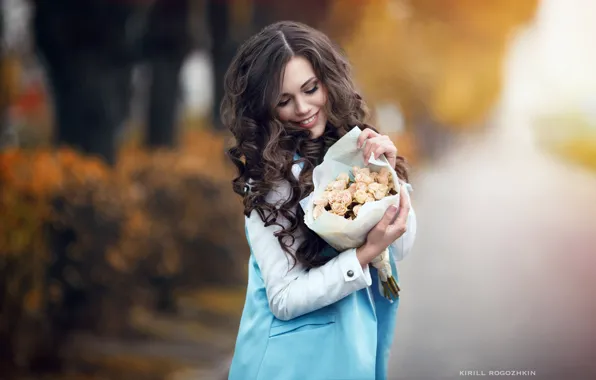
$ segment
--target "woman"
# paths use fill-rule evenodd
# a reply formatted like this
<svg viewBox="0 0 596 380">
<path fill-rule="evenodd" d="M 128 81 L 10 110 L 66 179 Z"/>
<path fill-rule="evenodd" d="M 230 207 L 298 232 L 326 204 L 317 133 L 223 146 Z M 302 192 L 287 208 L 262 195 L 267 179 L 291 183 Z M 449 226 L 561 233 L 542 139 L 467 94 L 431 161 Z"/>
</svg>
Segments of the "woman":
<svg viewBox="0 0 596 380">
<path fill-rule="evenodd" d="M 391 303 L 381 296 L 376 286 L 377 273 L 367 265 L 388 247 L 392 253 L 393 272 L 397 274 L 394 261 L 402 259 L 410 251 L 415 235 L 415 215 L 409 205 L 409 194 L 403 185 L 400 209 L 390 207 L 381 221 L 369 233 L 365 244 L 356 249 L 336 252 L 305 226 L 299 202 L 313 190 L 312 170 L 321 162 L 327 149 L 354 126 L 365 126 L 366 108 L 351 79 L 349 64 L 325 35 L 303 24 L 292 22 L 279 22 L 267 27 L 247 41 L 238 51 L 225 77 L 225 95 L 222 104 L 222 120 L 235 136 L 236 145 L 227 152 L 239 171 L 233 182 L 234 191 L 243 197 L 247 239 L 251 248 L 247 294 L 229 377 L 234 380 L 373 379 L 385 379 L 398 302 Z M 359 142 L 365 158 L 384 154 L 403 181 L 407 181 L 407 173 L 402 159 L 390 139 L 367 127 L 360 136 Z"/>
</svg>

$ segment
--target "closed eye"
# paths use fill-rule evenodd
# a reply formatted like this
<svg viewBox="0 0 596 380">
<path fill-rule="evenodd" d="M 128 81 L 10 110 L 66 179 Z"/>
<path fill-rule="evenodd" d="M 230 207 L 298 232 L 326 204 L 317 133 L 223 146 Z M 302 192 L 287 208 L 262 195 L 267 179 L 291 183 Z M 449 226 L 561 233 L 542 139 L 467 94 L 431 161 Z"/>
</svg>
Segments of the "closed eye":
<svg viewBox="0 0 596 380">
<path fill-rule="evenodd" d="M 283 101 L 281 101 L 278 103 L 278 107 L 282 107 L 286 106 L 289 102 L 291 100 L 287 99 Z"/>
<path fill-rule="evenodd" d="M 312 87 L 313 88 L 304 92 L 308 94 L 312 94 L 314 93 L 319 89 L 318 84 L 316 84 Z"/>
</svg>

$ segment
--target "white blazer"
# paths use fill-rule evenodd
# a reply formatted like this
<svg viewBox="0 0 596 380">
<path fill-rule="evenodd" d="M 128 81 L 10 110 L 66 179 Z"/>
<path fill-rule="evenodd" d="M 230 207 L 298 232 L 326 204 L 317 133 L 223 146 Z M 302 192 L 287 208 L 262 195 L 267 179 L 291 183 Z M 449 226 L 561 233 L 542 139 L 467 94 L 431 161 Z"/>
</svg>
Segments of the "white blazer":
<svg viewBox="0 0 596 380">
<path fill-rule="evenodd" d="M 369 267 L 363 270 L 356 256 L 356 249 L 346 250 L 322 266 L 308 270 L 298 262 L 292 269 L 294 261 L 282 248 L 274 233 L 282 229 L 278 226 L 266 226 L 254 210 L 250 216 L 245 218 L 247 235 L 257 264 L 260 269 L 265 285 L 270 308 L 274 316 L 281 320 L 288 320 L 321 308 L 336 302 L 351 293 L 372 285 Z M 407 232 L 392 243 L 392 252 L 396 261 L 400 261 L 409 255 L 416 237 L 416 215 L 413 207 L 411 207 L 407 223 Z M 272 204 L 285 202 L 290 197 L 290 188 L 287 183 L 268 194 L 267 201 Z M 305 238 L 297 234 L 291 249 L 295 250 Z M 296 163 L 291 170 L 297 178 L 301 169 Z M 408 198 L 411 187 L 408 183 L 406 191 Z M 277 222 L 286 225 L 279 217 Z"/>
</svg>

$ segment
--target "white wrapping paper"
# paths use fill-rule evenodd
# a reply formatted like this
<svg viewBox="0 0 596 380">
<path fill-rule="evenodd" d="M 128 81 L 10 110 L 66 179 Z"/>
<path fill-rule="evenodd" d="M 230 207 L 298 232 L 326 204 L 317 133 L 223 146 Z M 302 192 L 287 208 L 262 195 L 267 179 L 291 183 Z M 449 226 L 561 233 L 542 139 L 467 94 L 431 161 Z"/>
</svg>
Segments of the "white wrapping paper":
<svg viewBox="0 0 596 380">
<path fill-rule="evenodd" d="M 314 191 L 300 202 L 305 214 L 304 220 L 306 225 L 334 248 L 340 252 L 347 249 L 359 247 L 365 242 L 368 233 L 382 218 L 389 205 L 399 206 L 399 200 L 400 182 L 394 169 L 383 155 L 378 160 L 371 156 L 368 166 L 364 162 L 362 150 L 357 148 L 357 140 L 361 132 L 358 127 L 354 127 L 351 131 L 336 142 L 327 152 L 322 163 L 314 169 L 313 174 Z M 328 184 L 336 179 L 340 173 L 350 173 L 353 166 L 368 167 L 372 171 L 378 172 L 382 167 L 387 167 L 393 177 L 393 182 L 396 186 L 397 195 L 389 196 L 377 201 L 365 203 L 360 209 L 356 218 L 352 220 L 324 211 L 316 220 L 313 218 L 314 200 L 321 196 Z"/>
</svg>

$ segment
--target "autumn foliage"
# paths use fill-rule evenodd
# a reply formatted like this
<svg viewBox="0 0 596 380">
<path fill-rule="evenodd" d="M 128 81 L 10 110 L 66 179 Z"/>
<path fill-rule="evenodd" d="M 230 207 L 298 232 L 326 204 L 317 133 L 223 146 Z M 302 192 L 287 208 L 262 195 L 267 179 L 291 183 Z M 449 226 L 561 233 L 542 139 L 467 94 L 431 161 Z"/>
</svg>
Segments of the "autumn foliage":
<svg viewBox="0 0 596 380">
<path fill-rule="evenodd" d="M 424 113 L 448 128 L 456 129 L 466 128 L 482 120 L 490 110 L 500 93 L 502 61 L 507 43 L 515 30 L 530 21 L 536 9 L 537 0 L 517 1 L 436 0 L 406 1 L 402 0 L 348 1 L 336 0 L 329 21 L 331 25 L 351 25 L 351 32 L 344 35 L 341 41 L 355 67 L 357 80 L 362 87 L 367 98 L 371 103 L 390 102 L 399 104 L 404 113 L 409 127 Z"/>
<path fill-rule="evenodd" d="M 133 147 L 123 149 L 118 166 L 110 168 L 97 159 L 84 156 L 67 148 L 5 151 L 0 156 L 0 340 L 10 342 L 1 349 L 2 359 L 10 361 L 17 357 L 29 361 L 54 350 L 69 329 L 83 328 L 107 334 L 121 334 L 127 332 L 127 312 L 136 304 L 150 309 L 169 308 L 167 289 L 213 285 L 231 285 L 244 283 L 244 257 L 247 251 L 243 233 L 240 198 L 232 193 L 230 183 L 231 173 L 223 154 L 224 139 L 205 133 L 188 134 L 184 147 L 176 151 L 147 152 Z"/>
<path fill-rule="evenodd" d="M 538 118 L 533 129 L 537 138 L 538 144 L 547 151 L 562 158 L 567 162 L 579 165 L 589 170 L 596 171 L 596 125 L 585 115 L 581 113 L 568 112 L 559 114 L 545 115 Z"/>
</svg>

